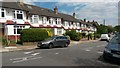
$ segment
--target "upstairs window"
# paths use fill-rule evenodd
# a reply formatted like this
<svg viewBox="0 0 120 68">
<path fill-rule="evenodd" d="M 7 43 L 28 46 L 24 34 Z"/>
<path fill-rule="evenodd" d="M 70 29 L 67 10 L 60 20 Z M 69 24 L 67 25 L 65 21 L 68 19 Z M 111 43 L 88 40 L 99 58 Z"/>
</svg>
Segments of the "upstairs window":
<svg viewBox="0 0 120 68">
<path fill-rule="evenodd" d="M 49 24 L 53 24 L 53 19 L 50 18 L 49 20 Z"/>
<path fill-rule="evenodd" d="M 61 24 L 61 20 L 56 18 L 55 21 L 56 24 Z"/>
<path fill-rule="evenodd" d="M 15 11 L 14 12 L 14 18 L 19 19 L 23 19 L 23 11 L 17 10 Z"/>
<path fill-rule="evenodd" d="M 1 17 L 5 17 L 5 9 L 2 8 L 1 11 Z"/>
<path fill-rule="evenodd" d="M 39 19 L 39 16 L 37 15 L 32 15 L 31 20 L 32 23 L 38 23 Z"/>
</svg>

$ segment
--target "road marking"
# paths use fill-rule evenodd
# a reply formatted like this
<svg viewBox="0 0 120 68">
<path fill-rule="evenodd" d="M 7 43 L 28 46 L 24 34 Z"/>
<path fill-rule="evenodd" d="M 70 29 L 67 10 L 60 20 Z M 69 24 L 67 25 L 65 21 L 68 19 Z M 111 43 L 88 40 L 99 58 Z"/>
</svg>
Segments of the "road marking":
<svg viewBox="0 0 120 68">
<path fill-rule="evenodd" d="M 87 49 L 84 51 L 92 51 L 88 49 Z"/>
<path fill-rule="evenodd" d="M 35 54 L 30 54 L 34 56 L 39 54 L 41 53 L 33 53 Z"/>
<path fill-rule="evenodd" d="M 25 58 L 21 60 L 15 61 L 12 62 L 14 63 L 22 62 L 25 61 L 38 59 L 43 57 L 37 57 L 29 59 Z"/>
<path fill-rule="evenodd" d="M 102 54 L 104 52 L 96 52 Z"/>
<path fill-rule="evenodd" d="M 24 54 L 29 54 L 35 51 L 30 51 L 28 52 L 24 52 Z"/>
<path fill-rule="evenodd" d="M 35 56 L 27 56 L 27 57 L 15 58 L 9 60 L 20 60 L 24 58 L 30 58 Z"/>
<path fill-rule="evenodd" d="M 56 53 L 54 54 L 58 54 L 60 53 Z"/>
</svg>

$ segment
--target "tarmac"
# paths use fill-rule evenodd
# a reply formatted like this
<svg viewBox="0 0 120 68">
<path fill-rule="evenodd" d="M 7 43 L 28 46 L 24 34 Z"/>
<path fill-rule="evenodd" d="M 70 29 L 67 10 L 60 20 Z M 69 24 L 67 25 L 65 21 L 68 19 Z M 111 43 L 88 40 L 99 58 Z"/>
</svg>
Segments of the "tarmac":
<svg viewBox="0 0 120 68">
<path fill-rule="evenodd" d="M 14 46 L 1 46 L 0 49 L 0 53 L 9 52 L 18 51 L 25 50 L 29 50 L 38 48 L 37 45 L 18 45 Z M 72 44 L 84 43 L 89 42 L 95 42 L 99 40 L 83 40 L 81 41 L 71 41 L 70 47 L 71 45 L 72 47 Z"/>
</svg>

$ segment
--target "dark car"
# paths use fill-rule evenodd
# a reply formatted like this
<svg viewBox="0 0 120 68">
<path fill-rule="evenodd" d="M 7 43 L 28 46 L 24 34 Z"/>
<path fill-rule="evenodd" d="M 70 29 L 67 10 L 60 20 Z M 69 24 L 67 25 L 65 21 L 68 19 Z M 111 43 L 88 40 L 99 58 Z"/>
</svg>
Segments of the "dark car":
<svg viewBox="0 0 120 68">
<path fill-rule="evenodd" d="M 108 44 L 105 48 L 103 55 L 104 59 L 114 60 L 120 62 L 120 35 L 117 35 L 115 36 L 110 40 Z"/>
<path fill-rule="evenodd" d="M 64 36 L 54 36 L 52 37 L 40 42 L 38 42 L 37 46 L 41 48 L 44 47 L 52 48 L 53 47 L 59 46 L 64 47 L 68 47 L 69 43 L 70 45 L 70 39 L 69 41 L 68 37 Z"/>
</svg>

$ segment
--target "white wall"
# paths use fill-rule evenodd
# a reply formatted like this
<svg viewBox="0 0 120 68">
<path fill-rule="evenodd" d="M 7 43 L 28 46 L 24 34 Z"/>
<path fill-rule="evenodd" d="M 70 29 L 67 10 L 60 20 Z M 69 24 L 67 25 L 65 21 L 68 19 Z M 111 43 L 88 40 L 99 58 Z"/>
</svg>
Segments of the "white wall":
<svg viewBox="0 0 120 68">
<path fill-rule="evenodd" d="M 7 25 L 8 30 L 7 28 L 7 34 L 10 35 L 14 35 L 14 25 Z"/>
</svg>

